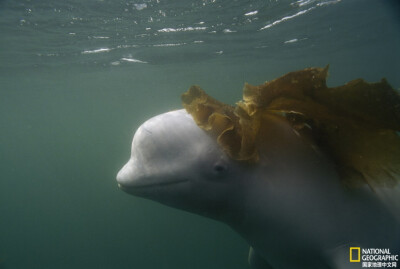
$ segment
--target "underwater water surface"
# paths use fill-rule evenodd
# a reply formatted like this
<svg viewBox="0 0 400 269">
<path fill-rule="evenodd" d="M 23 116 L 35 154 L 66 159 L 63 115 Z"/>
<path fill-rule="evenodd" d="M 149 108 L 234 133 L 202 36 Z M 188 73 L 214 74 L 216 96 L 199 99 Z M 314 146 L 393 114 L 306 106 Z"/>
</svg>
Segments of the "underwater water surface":
<svg viewBox="0 0 400 269">
<path fill-rule="evenodd" d="M 195 83 L 219 100 L 231 104 L 241 99 L 243 83 L 259 84 L 278 77 L 288 72 L 313 66 L 330 66 L 328 86 L 337 86 L 356 78 L 363 78 L 370 83 L 385 77 L 395 90 L 400 88 L 400 5 L 397 0 L 283 0 L 245 1 L 209 0 L 195 1 L 133 0 L 68 0 L 64 1 L 0 0 L 0 265 L 0 269 L 41 268 L 135 268 L 142 269 L 161 268 L 188 269 L 247 268 L 248 244 L 224 224 L 128 195 L 118 189 L 115 179 L 117 172 L 128 159 L 133 133 L 142 122 L 155 115 L 182 107 L 180 95 Z"/>
</svg>

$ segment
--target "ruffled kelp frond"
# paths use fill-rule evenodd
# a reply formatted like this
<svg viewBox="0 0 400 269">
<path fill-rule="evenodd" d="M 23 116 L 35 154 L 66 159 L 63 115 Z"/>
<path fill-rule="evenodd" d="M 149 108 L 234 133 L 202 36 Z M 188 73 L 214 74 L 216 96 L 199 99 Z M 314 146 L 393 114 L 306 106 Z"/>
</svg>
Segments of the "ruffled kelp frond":
<svg viewBox="0 0 400 269">
<path fill-rule="evenodd" d="M 198 125 L 217 139 L 218 143 L 222 146 L 230 157 L 238 161 L 257 162 L 260 153 L 256 143 L 262 138 L 258 131 L 263 123 L 263 115 L 274 114 L 284 117 L 299 132 L 306 127 L 312 130 L 312 136 L 315 143 L 335 162 L 338 172 L 346 186 L 352 187 L 367 184 L 373 188 L 377 186 L 393 187 L 400 182 L 400 95 L 384 79 L 377 83 L 368 83 L 361 79 L 356 79 L 342 86 L 329 88 L 325 85 L 329 67 L 324 68 L 311 68 L 289 73 L 275 80 L 256 86 L 245 84 L 243 92 L 243 100 L 237 103 L 235 107 L 224 104 L 212 98 L 197 86 L 193 86 L 182 97 L 184 107 L 191 114 Z"/>
</svg>

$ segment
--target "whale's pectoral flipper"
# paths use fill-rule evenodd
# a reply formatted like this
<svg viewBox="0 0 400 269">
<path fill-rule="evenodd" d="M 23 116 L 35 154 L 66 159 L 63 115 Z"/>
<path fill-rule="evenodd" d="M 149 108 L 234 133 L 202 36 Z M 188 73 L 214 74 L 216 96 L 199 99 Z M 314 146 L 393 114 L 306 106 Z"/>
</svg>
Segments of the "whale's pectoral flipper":
<svg viewBox="0 0 400 269">
<path fill-rule="evenodd" d="M 252 247 L 250 247 L 248 261 L 252 269 L 273 269 L 265 260 L 265 259 L 260 256 Z"/>
</svg>

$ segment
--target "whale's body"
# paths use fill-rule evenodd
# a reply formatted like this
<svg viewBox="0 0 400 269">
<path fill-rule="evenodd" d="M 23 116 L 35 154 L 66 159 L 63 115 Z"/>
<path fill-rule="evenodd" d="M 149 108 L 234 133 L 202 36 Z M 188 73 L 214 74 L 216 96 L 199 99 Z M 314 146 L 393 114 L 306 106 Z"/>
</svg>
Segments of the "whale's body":
<svg viewBox="0 0 400 269">
<path fill-rule="evenodd" d="M 197 126 L 192 117 L 184 110 L 178 110 L 156 116 L 145 122 L 136 132 L 133 139 L 131 157 L 127 164 L 118 172 L 117 180 L 121 189 L 131 194 L 160 202 L 164 204 L 212 218 L 226 223 L 246 239 L 251 247 L 249 261 L 252 268 L 280 268 L 284 269 L 301 268 L 315 269 L 332 268 L 360 268 L 360 263 L 349 263 L 349 247 L 382 248 L 390 249 L 392 253 L 400 253 L 400 225 L 398 219 L 399 212 L 394 213 L 367 187 L 352 189 L 343 187 L 332 162 L 307 137 L 299 135 L 287 122 L 273 116 L 266 119 L 270 130 L 264 138 L 259 163 L 248 164 L 232 160 L 209 134 Z"/>
</svg>

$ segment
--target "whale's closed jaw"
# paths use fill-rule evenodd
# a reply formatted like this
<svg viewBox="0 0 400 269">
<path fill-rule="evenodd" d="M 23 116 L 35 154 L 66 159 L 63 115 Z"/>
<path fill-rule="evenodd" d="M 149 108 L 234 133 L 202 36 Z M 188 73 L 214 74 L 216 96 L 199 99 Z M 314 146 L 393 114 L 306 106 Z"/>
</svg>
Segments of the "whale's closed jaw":
<svg viewBox="0 0 400 269">
<path fill-rule="evenodd" d="M 116 178 L 119 188 L 125 192 L 138 196 L 147 196 L 151 193 L 157 192 L 168 189 L 189 181 L 187 178 L 182 178 L 163 176 L 158 176 L 159 172 L 153 173 L 155 171 L 151 171 L 151 168 L 146 166 L 146 163 L 136 158 L 132 157 L 122 168 L 118 173 Z"/>
<path fill-rule="evenodd" d="M 131 158 L 122 168 L 118 173 L 116 178 L 119 188 L 124 191 L 128 193 L 136 195 L 142 193 L 148 192 L 154 190 L 165 188 L 189 181 L 187 178 L 172 177 L 164 176 L 162 177 L 157 175 L 158 173 L 154 174 L 150 172 L 146 172 L 146 164 L 137 159 Z"/>
<path fill-rule="evenodd" d="M 145 184 L 128 185 L 124 185 L 120 183 L 118 183 L 118 187 L 122 190 L 130 192 L 128 191 L 131 190 L 136 190 L 152 188 L 160 187 L 178 184 L 181 183 L 186 182 L 189 180 L 187 179 L 177 179 L 173 180 L 160 182 L 156 182 Z"/>
</svg>

